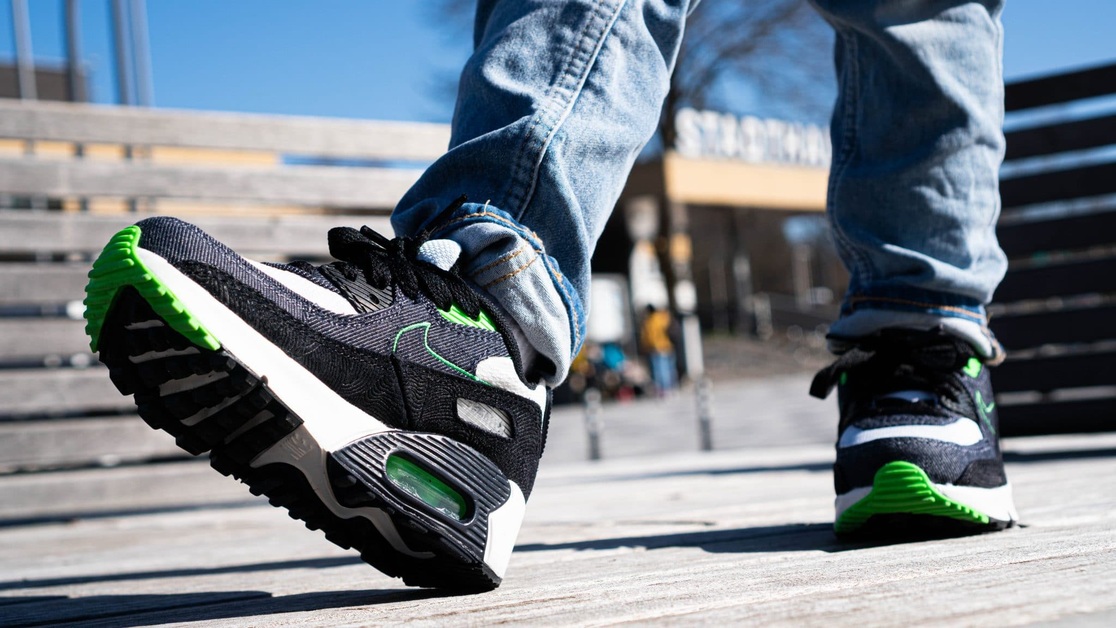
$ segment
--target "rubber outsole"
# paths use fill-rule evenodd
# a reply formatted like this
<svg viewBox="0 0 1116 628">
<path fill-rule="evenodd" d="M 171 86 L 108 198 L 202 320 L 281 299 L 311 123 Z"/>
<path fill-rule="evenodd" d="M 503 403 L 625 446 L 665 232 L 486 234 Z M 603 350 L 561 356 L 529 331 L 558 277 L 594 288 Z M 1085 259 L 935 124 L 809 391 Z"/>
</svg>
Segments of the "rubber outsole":
<svg viewBox="0 0 1116 628">
<path fill-rule="evenodd" d="M 1001 521 L 946 496 L 934 486 L 925 471 L 916 465 L 905 461 L 895 461 L 882 466 L 875 475 L 871 492 L 839 514 L 834 524 L 834 530 L 838 535 L 929 536 L 943 536 L 1000 530 L 1012 525 L 1012 521 Z"/>
<path fill-rule="evenodd" d="M 378 473 L 390 452 L 407 451 L 417 458 L 448 455 L 447 467 L 471 469 L 474 476 L 490 478 L 487 484 L 466 486 L 472 503 L 486 515 L 507 495 L 507 481 L 484 456 L 438 435 L 393 431 L 369 436 L 335 452 L 324 453 L 320 478 L 337 502 L 328 506 L 304 471 L 295 464 L 282 462 L 260 463 L 304 434 L 303 420 L 286 407 L 265 380 L 220 347 L 215 338 L 191 316 L 181 302 L 146 269 L 134 253 L 140 230 L 132 227 L 115 236 L 91 270 L 86 303 L 91 338 L 120 393 L 134 396 L 141 418 L 152 427 L 172 434 L 181 448 L 194 455 L 208 453 L 213 468 L 246 484 L 254 495 L 265 495 L 273 506 L 281 507 L 312 530 L 320 530 L 336 545 L 357 550 L 363 560 L 389 576 L 402 578 L 407 585 L 469 591 L 493 590 L 502 581 L 484 561 L 483 517 L 464 522 L 446 521 L 426 505 L 389 483 Z M 389 540 L 370 518 L 350 512 L 363 509 L 389 521 L 397 537 Z M 411 554 L 398 550 L 400 540 Z"/>
</svg>

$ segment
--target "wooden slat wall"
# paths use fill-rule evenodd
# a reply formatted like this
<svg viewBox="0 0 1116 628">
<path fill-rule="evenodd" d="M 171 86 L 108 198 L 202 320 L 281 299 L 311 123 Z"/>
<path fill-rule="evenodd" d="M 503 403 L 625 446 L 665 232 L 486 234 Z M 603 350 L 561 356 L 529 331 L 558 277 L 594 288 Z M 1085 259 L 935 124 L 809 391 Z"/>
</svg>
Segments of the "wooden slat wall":
<svg viewBox="0 0 1116 628">
<path fill-rule="evenodd" d="M 143 461 L 153 458 L 188 458 L 188 454 L 176 446 L 173 439 L 165 433 L 153 430 L 135 415 L 116 417 L 61 419 L 46 421 L 12 421 L 0 422 L 0 473 L 47 468 Z"/>
<path fill-rule="evenodd" d="M 1077 164 L 1065 154 L 1116 145 L 1116 115 L 1109 113 L 1083 119 L 1048 122 L 1015 131 L 1007 135 L 1007 162 L 1061 155 L 1050 167 L 1001 181 L 1004 220 L 998 229 L 1000 242 L 1009 258 L 1009 271 L 996 293 L 992 328 L 1009 352 L 1009 359 L 992 373 L 997 394 L 1008 394 L 999 406 L 1005 435 L 1116 430 L 1116 288 L 1116 210 L 1110 202 L 1099 202 L 1091 209 L 1061 213 L 1047 209 L 1039 215 L 1028 210 L 1036 205 L 1105 197 L 1116 193 L 1116 162 Z M 1050 77 L 1044 77 L 1006 86 L 1007 111 L 1020 111 L 1116 93 L 1116 64 Z"/>
<path fill-rule="evenodd" d="M 0 355 L 7 359 L 22 359 L 40 356 L 66 356 L 89 351 L 89 342 L 84 333 L 84 320 L 77 320 L 66 318 L 41 318 L 19 317 L 12 318 L 0 317 Z"/>
<path fill-rule="evenodd" d="M 82 412 L 99 413 L 127 411 L 135 407 L 131 399 L 121 396 L 108 379 L 108 370 L 98 364 L 84 369 L 40 368 L 0 370 L 0 419 L 54 416 L 73 416 Z"/>
<path fill-rule="evenodd" d="M 449 142 L 448 125 L 431 124 L 183 111 L 41 102 L 32 103 L 0 99 L 0 137 L 28 140 L 149 146 L 162 146 L 262 151 L 305 156 L 392 161 L 432 161 L 445 151 Z"/>
<path fill-rule="evenodd" d="M 192 216 L 188 220 L 236 250 L 250 255 L 275 254 L 328 257 L 326 234 L 331 227 L 342 225 L 357 227 L 367 225 L 385 234 L 392 233 L 387 215 L 335 215 L 246 218 L 231 216 Z M 44 252 L 93 254 L 98 252 L 115 232 L 143 217 L 139 215 L 99 215 L 38 211 L 0 210 L 0 252 L 31 255 Z"/>
<path fill-rule="evenodd" d="M 64 197 L 150 197 L 301 205 L 305 206 L 388 211 L 417 179 L 421 172 L 413 169 L 402 169 L 305 166 L 283 166 L 268 168 L 231 168 L 157 165 L 140 162 L 103 162 L 87 160 L 58 161 L 46 160 L 0 159 L 0 191 L 13 195 Z"/>
<path fill-rule="evenodd" d="M 190 112 L 0 100 L 0 141 L 34 141 L 39 150 L 28 158 L 12 150 L 0 157 L 0 197 L 49 199 L 76 207 L 73 198 L 113 201 L 130 198 L 171 201 L 184 208 L 199 203 L 186 218 L 239 252 L 259 260 L 328 259 L 327 231 L 333 227 L 367 225 L 390 236 L 389 211 L 421 173 L 421 164 L 437 158 L 448 145 L 449 127 L 440 125 Z M 0 209 L 0 472 L 185 455 L 166 434 L 153 431 L 135 416 L 132 399 L 119 395 L 108 379 L 108 370 L 91 361 L 88 343 L 80 314 L 89 263 L 115 232 L 147 214 Z M 287 213 L 237 212 L 226 205 L 286 209 Z M 85 159 L 72 156 L 75 142 L 91 147 Z M 123 159 L 123 145 L 138 147 L 135 160 Z M 294 165 L 305 159 L 325 165 Z"/>
<path fill-rule="evenodd" d="M 53 263 L 28 263 L 15 262 L 0 264 L 0 306 L 26 304 L 57 304 L 82 299 L 86 276 L 89 269 L 87 264 Z"/>
</svg>

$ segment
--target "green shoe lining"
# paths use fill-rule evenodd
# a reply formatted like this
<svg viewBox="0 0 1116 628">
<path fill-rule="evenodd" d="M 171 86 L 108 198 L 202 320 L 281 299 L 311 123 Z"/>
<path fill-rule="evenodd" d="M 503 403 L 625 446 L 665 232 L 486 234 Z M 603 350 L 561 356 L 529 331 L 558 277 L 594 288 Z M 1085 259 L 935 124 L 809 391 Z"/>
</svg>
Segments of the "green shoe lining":
<svg viewBox="0 0 1116 628">
<path fill-rule="evenodd" d="M 89 281 L 86 287 L 85 309 L 86 333 L 91 338 L 90 347 L 92 351 L 97 352 L 104 321 L 120 288 L 127 286 L 133 286 L 164 321 L 172 328 L 200 347 L 212 350 L 220 349 L 220 343 L 187 311 L 181 301 L 146 268 L 136 253 L 141 231 L 138 226 L 131 226 L 115 234 L 94 263 L 88 275 Z"/>
</svg>

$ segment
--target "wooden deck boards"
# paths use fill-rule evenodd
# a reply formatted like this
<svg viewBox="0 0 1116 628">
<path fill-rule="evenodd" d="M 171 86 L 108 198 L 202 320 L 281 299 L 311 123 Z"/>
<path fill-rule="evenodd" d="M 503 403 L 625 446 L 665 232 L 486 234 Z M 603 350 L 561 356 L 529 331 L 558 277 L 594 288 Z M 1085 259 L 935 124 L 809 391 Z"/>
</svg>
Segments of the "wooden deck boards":
<svg viewBox="0 0 1116 628">
<path fill-rule="evenodd" d="M 595 463 L 577 461 L 584 444 L 558 426 L 504 585 L 490 594 L 449 597 L 405 587 L 379 573 L 196 462 L 6 477 L 0 495 L 0 625 L 63 624 L 133 626 L 188 621 L 207 625 L 448 624 L 532 623 L 594 625 L 624 623 L 737 623 L 789 625 L 1016 624 L 1060 620 L 1104 625 L 1116 617 L 1116 434 L 1010 440 L 1008 462 L 1024 527 L 977 537 L 893 545 L 846 544 L 830 532 L 832 446 L 814 424 L 822 419 L 803 417 L 800 444 L 779 446 L 756 425 L 750 447 L 708 453 L 667 451 L 661 440 L 632 446 L 634 451 Z M 653 424 L 675 415 L 678 401 L 606 409 L 606 434 L 638 440 L 630 421 L 642 415 Z M 37 509 L 55 515 L 35 521 L 26 517 Z"/>
</svg>

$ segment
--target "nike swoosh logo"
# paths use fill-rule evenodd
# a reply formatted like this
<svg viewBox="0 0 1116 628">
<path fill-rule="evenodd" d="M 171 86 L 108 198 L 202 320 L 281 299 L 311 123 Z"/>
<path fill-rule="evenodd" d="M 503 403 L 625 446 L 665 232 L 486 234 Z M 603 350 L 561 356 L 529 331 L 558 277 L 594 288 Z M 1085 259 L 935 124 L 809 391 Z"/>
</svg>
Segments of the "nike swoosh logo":
<svg viewBox="0 0 1116 628">
<path fill-rule="evenodd" d="M 902 425 L 868 429 L 861 429 L 854 426 L 849 427 L 841 436 L 838 443 L 839 448 L 851 447 L 886 438 L 920 438 L 936 440 L 967 446 L 980 442 L 984 437 L 978 425 L 972 419 L 962 418 L 946 425 Z"/>
<path fill-rule="evenodd" d="M 409 325 L 402 328 L 398 331 L 392 346 L 392 354 L 396 353 L 401 339 L 404 334 L 421 329 L 423 346 L 428 353 L 437 360 L 455 372 L 471 380 L 488 385 L 493 385 L 482 379 L 465 369 L 459 366 L 437 353 L 429 344 L 429 331 L 432 324 L 428 322 L 422 322 Z"/>
<path fill-rule="evenodd" d="M 981 391 L 976 391 L 974 394 L 974 400 L 976 404 L 978 412 L 982 420 L 993 434 L 996 434 L 996 431 L 990 420 L 988 413 L 995 409 L 996 405 L 994 401 L 988 404 L 984 403 L 983 397 Z"/>
</svg>

